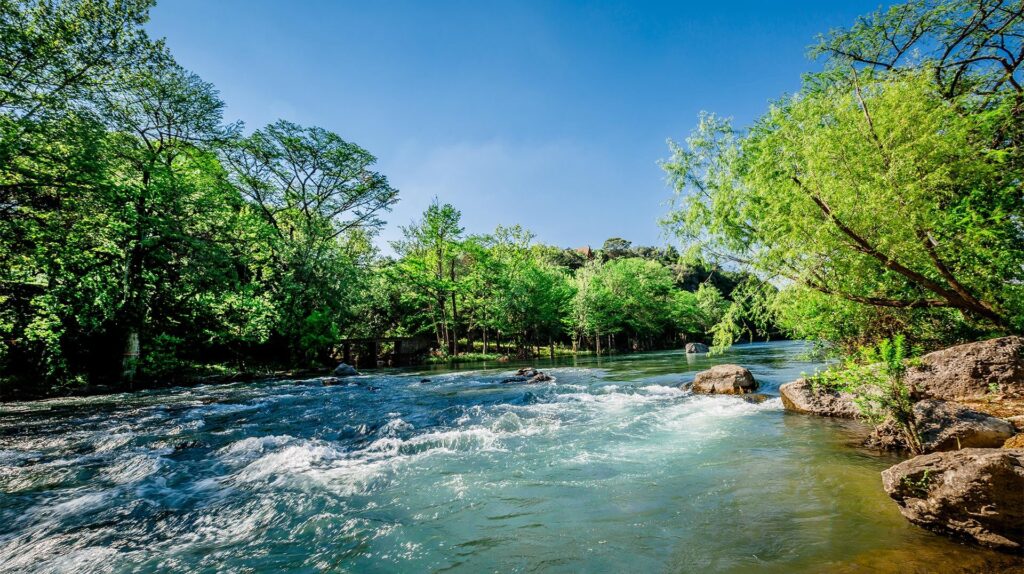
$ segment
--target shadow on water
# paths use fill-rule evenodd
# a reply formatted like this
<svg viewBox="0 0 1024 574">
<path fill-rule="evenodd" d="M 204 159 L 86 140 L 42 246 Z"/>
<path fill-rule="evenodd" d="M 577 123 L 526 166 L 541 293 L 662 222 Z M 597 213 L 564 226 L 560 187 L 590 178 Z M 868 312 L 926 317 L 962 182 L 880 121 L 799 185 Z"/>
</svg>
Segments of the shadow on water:
<svg viewBox="0 0 1024 574">
<path fill-rule="evenodd" d="M 510 385 L 499 382 L 523 363 L 379 370 L 329 388 L 305 381 L 231 384 L 0 406 L 0 572 L 193 572 L 198 571 L 511 572 L 999 572 L 1016 564 L 1013 558 L 957 544 L 909 525 L 881 489 L 879 472 L 897 460 L 856 448 L 866 429 L 856 423 L 785 414 L 777 398 L 756 405 L 734 397 L 695 396 L 677 387 L 711 364 L 733 362 L 748 366 L 771 395 L 778 386 L 818 367 L 798 342 L 742 345 L 714 358 L 667 352 L 533 362 L 558 380 L 552 384 Z"/>
</svg>

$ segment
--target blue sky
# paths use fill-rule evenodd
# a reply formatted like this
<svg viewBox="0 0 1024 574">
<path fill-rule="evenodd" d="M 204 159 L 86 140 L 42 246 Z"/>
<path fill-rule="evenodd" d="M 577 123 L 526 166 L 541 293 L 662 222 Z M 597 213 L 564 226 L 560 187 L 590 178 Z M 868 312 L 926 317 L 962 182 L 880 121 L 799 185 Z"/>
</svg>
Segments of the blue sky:
<svg viewBox="0 0 1024 574">
<path fill-rule="evenodd" d="M 488 232 L 499 224 L 523 224 L 542 241 L 562 246 L 599 245 L 608 237 L 620 236 L 639 244 L 659 245 L 665 242 L 657 223 L 671 194 L 657 161 L 667 156 L 666 138 L 684 139 L 701 110 L 714 111 L 745 125 L 765 110 L 770 100 L 797 89 L 801 73 L 816 68 L 805 53 L 817 33 L 852 23 L 855 17 L 878 8 L 878 1 L 594 2 L 372 2 L 225 0 L 162 0 L 151 14 L 150 33 L 166 39 L 177 60 L 220 88 L 229 120 L 242 120 L 250 130 L 280 118 L 333 130 L 379 157 L 378 167 L 400 191 L 401 200 L 381 234 L 380 245 L 399 236 L 398 227 L 417 217 L 435 196 L 460 208 L 468 232 Z"/>
</svg>

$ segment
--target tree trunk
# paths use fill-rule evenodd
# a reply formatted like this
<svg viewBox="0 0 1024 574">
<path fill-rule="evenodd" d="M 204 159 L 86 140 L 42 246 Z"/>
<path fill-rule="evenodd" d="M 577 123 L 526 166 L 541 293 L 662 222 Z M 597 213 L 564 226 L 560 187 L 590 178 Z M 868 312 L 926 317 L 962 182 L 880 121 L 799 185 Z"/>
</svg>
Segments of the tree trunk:
<svg viewBox="0 0 1024 574">
<path fill-rule="evenodd" d="M 456 274 L 455 267 L 455 259 L 453 258 L 450 263 L 450 277 L 453 289 L 451 293 L 452 317 L 451 340 L 451 354 L 453 357 L 457 355 L 458 351 L 458 338 L 457 334 L 458 318 L 457 299 L 455 289 Z"/>
<path fill-rule="evenodd" d="M 144 171 L 142 175 L 143 190 L 134 205 L 136 219 L 131 248 L 129 252 L 125 268 L 123 301 L 120 316 L 120 323 L 126 334 L 122 357 L 121 382 L 132 388 L 136 374 L 140 355 L 140 344 L 139 335 L 145 315 L 144 291 L 145 287 L 143 278 L 145 253 L 144 241 L 145 237 L 144 221 L 146 214 L 146 196 L 150 178 L 150 171 Z"/>
<path fill-rule="evenodd" d="M 130 330 L 127 337 L 122 362 L 122 369 L 121 378 L 131 389 L 136 374 L 140 350 L 139 335 L 136 330 Z"/>
</svg>

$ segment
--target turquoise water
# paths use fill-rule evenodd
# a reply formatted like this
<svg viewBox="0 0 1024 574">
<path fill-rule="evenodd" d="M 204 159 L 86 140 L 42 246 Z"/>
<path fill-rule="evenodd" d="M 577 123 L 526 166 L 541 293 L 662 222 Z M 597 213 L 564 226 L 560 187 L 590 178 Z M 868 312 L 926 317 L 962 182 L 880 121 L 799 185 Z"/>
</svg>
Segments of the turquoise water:
<svg viewBox="0 0 1024 574">
<path fill-rule="evenodd" d="M 695 396 L 676 387 L 713 362 L 735 362 L 749 367 L 768 394 L 817 365 L 805 361 L 801 343 L 742 345 L 713 360 L 669 352 L 536 363 L 557 381 L 530 386 L 497 383 L 518 365 L 475 365 L 466 369 L 384 370 L 353 379 L 351 385 L 326 387 L 300 382 L 235 384 L 0 406 L 0 572 L 930 572 L 991 571 L 1009 559 L 961 546 L 907 524 L 881 489 L 879 472 L 896 461 L 854 447 L 864 432 L 858 425 L 785 413 L 777 397 L 758 404 L 734 397 Z"/>
</svg>

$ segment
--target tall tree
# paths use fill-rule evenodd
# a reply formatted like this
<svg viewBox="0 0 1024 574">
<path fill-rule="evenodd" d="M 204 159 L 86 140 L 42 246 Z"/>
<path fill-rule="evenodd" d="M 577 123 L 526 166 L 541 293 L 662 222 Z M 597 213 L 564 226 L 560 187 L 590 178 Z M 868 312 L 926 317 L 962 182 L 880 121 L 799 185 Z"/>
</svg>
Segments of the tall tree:
<svg viewBox="0 0 1024 574">
<path fill-rule="evenodd" d="M 454 355 L 457 350 L 457 331 L 458 311 L 456 298 L 458 276 L 456 268 L 461 252 L 460 244 L 464 230 L 460 223 L 461 213 L 449 204 L 442 204 L 435 199 L 425 211 L 421 219 L 402 229 L 403 239 L 394 243 L 394 248 L 403 258 L 403 269 L 408 280 L 421 295 L 427 298 L 429 306 L 434 317 L 434 328 L 438 343 Z"/>
<path fill-rule="evenodd" d="M 976 94 L 949 95 L 929 69 L 901 69 L 891 72 L 849 68 L 814 77 L 800 94 L 780 101 L 746 133 L 737 132 L 727 122 L 706 114 L 685 146 L 672 145 L 673 157 L 664 166 L 675 184 L 680 203 L 667 222 L 670 228 L 721 257 L 790 282 L 792 289 L 810 289 L 830 297 L 881 310 L 903 310 L 904 321 L 951 309 L 980 328 L 1019 331 L 1024 328 L 1024 268 L 1024 232 L 1018 223 L 1024 208 L 1022 151 L 1007 134 L 1016 120 L 1016 89 L 1007 82 L 992 84 L 1006 88 L 980 110 Z"/>
<path fill-rule="evenodd" d="M 130 383 L 135 376 L 140 352 L 140 335 L 145 325 L 155 284 L 150 276 L 151 268 L 161 257 L 156 252 L 169 248 L 169 239 L 177 232 L 165 226 L 179 224 L 168 217 L 168 212 L 181 212 L 180 203 L 192 199 L 184 177 L 201 151 L 209 149 L 226 135 L 222 122 L 223 104 L 213 86 L 177 65 L 167 53 L 157 53 L 151 61 L 122 70 L 113 78 L 109 89 L 100 94 L 99 105 L 104 118 L 118 134 L 115 154 L 123 163 L 126 172 L 118 187 L 127 208 L 123 241 L 126 251 L 123 267 L 122 293 L 115 323 L 124 334 L 122 380 Z"/>
<path fill-rule="evenodd" d="M 282 314 L 277 331 L 292 349 L 293 358 L 320 359 L 338 338 L 355 305 L 366 257 L 372 250 L 366 240 L 384 224 L 380 217 L 397 202 L 397 192 L 382 174 L 371 170 L 377 159 L 362 148 L 329 131 L 316 127 L 307 128 L 282 120 L 231 143 L 223 154 L 232 181 L 265 223 L 270 247 L 270 262 L 275 278 L 273 287 Z"/>
</svg>

